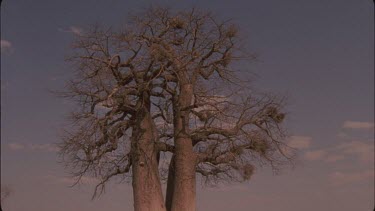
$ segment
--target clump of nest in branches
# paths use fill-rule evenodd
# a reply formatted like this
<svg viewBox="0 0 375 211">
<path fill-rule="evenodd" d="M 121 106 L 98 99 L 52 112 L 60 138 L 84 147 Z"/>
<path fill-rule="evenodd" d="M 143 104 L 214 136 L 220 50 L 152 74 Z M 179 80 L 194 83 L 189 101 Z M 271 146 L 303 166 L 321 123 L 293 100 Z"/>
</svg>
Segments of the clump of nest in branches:
<svg viewBox="0 0 375 211">
<path fill-rule="evenodd" d="M 182 19 L 178 17 L 175 17 L 170 20 L 170 24 L 173 29 L 183 29 L 185 27 L 185 23 Z"/>
<path fill-rule="evenodd" d="M 171 53 L 166 49 L 161 46 L 162 45 L 156 44 L 152 44 L 150 48 L 150 53 L 151 57 L 158 61 L 163 61 L 171 57 Z"/>
<path fill-rule="evenodd" d="M 255 141 L 252 141 L 251 148 L 254 151 L 259 153 L 260 155 L 265 156 L 267 152 L 270 147 L 268 143 L 267 144 L 266 140 L 259 140 Z"/>
<path fill-rule="evenodd" d="M 241 170 L 242 170 L 241 173 L 242 178 L 245 180 L 250 180 L 251 176 L 253 175 L 255 170 L 254 166 L 250 164 L 247 164 L 243 166 Z"/>
<path fill-rule="evenodd" d="M 234 25 L 230 25 L 232 26 L 229 26 L 226 32 L 226 36 L 230 38 L 234 37 L 236 36 L 238 32 L 238 28 Z"/>
<path fill-rule="evenodd" d="M 274 107 L 269 107 L 266 111 L 267 116 L 271 118 L 278 123 L 280 123 L 284 120 L 285 116 L 285 114 L 280 112 L 279 112 L 278 108 Z"/>
</svg>

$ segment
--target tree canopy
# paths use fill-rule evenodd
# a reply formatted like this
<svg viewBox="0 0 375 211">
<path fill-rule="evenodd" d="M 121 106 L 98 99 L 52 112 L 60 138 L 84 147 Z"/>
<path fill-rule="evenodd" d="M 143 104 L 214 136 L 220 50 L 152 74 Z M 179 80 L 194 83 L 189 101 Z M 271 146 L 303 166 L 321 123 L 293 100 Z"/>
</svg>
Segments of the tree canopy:
<svg viewBox="0 0 375 211">
<path fill-rule="evenodd" d="M 71 115 L 72 127 L 66 131 L 60 150 L 62 157 L 78 179 L 85 175 L 95 176 L 100 179 L 96 192 L 103 189 L 107 181 L 115 177 L 125 178 L 137 175 L 153 175 L 153 183 L 147 184 L 160 190 L 160 179 L 158 171 L 168 167 L 167 210 L 194 210 L 195 205 L 185 205 L 195 199 L 195 173 L 199 174 L 208 182 L 249 180 L 257 164 L 270 164 L 275 170 L 291 158 L 287 153 L 288 149 L 285 143 L 283 100 L 270 94 L 254 93 L 233 66 L 241 60 L 253 59 L 242 52 L 238 42 L 238 28 L 230 21 L 220 21 L 211 14 L 194 9 L 187 11 L 174 11 L 163 8 L 152 8 L 134 16 L 119 30 L 94 26 L 78 37 L 73 45 L 74 53 L 69 61 L 73 64 L 76 76 L 67 84 L 67 90 L 61 95 L 75 101 L 80 108 Z M 158 165 L 160 152 L 168 152 L 173 155 L 170 166 Z M 139 188 L 141 183 L 133 182 L 133 188 Z"/>
</svg>

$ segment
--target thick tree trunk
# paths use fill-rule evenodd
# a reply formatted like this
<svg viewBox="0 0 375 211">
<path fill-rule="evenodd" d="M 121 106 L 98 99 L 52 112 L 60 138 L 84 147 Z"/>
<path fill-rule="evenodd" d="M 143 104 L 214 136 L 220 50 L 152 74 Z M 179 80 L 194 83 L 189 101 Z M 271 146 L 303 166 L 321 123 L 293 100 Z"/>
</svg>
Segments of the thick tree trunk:
<svg viewBox="0 0 375 211">
<path fill-rule="evenodd" d="M 195 201 L 196 189 L 195 187 L 196 183 L 195 177 L 196 159 L 196 155 L 193 151 L 192 141 L 189 137 L 189 111 L 185 109 L 191 105 L 193 94 L 193 89 L 191 84 L 186 83 L 181 85 L 180 90 L 180 95 L 174 105 L 174 126 L 175 148 L 174 162 L 173 193 L 171 208 L 170 211 L 195 211 L 196 209 Z"/>
<path fill-rule="evenodd" d="M 196 187 L 195 189 L 196 182 L 195 178 L 196 156 L 193 151 L 192 146 L 191 139 L 187 138 L 179 138 L 175 141 L 180 143 L 176 144 L 175 153 L 175 162 L 174 169 L 175 171 L 173 195 L 172 202 L 171 211 L 182 211 L 180 210 L 189 211 L 196 211 L 196 206 L 195 202 L 196 200 Z"/>
<path fill-rule="evenodd" d="M 155 144 L 157 137 L 156 128 L 149 112 L 142 112 L 137 117 L 137 127 L 133 130 L 132 147 L 133 152 L 132 155 L 132 169 L 133 177 L 132 183 L 133 187 L 134 207 L 134 211 L 166 211 L 163 198 L 159 174 L 157 157 L 158 153 Z"/>
</svg>

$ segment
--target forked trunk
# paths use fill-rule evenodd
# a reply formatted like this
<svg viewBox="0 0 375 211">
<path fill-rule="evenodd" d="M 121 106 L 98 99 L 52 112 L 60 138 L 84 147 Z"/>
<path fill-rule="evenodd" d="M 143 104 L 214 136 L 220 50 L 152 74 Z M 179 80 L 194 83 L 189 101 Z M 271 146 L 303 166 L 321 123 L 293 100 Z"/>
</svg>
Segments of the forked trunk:
<svg viewBox="0 0 375 211">
<path fill-rule="evenodd" d="M 158 168 L 158 162 L 157 158 L 158 152 L 155 145 L 155 140 L 158 137 L 155 126 L 149 112 L 142 112 L 137 117 L 137 123 L 138 127 L 134 128 L 132 142 L 132 168 L 133 178 L 132 183 L 133 187 L 134 207 L 134 211 L 165 211 L 166 209 L 164 203 L 160 180 Z"/>
</svg>

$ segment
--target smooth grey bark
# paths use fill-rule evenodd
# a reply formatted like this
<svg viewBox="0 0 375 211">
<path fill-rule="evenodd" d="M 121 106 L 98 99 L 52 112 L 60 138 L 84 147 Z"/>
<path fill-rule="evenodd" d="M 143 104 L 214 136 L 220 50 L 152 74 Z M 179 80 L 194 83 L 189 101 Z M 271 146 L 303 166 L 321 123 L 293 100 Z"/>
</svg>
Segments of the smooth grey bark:
<svg viewBox="0 0 375 211">
<path fill-rule="evenodd" d="M 196 186 L 195 188 L 196 182 L 195 178 L 196 156 L 194 152 L 193 152 L 191 139 L 187 138 L 179 138 L 175 140 L 177 141 L 175 150 L 176 152 L 176 156 L 174 168 L 175 170 L 174 185 L 172 202 L 171 211 L 177 211 L 181 210 L 188 211 L 196 211 Z"/>
<path fill-rule="evenodd" d="M 134 202 L 134 211 L 166 211 L 162 192 L 158 167 L 158 156 L 159 152 L 155 144 L 158 138 L 158 134 L 147 104 L 148 100 L 147 99 L 141 103 L 146 102 L 145 108 L 140 109 L 136 116 L 136 123 L 137 127 L 134 128 L 131 146 L 132 148 L 132 169 L 133 177 L 132 181 Z"/>
<path fill-rule="evenodd" d="M 182 82 L 180 88 L 180 93 L 177 99 L 174 100 L 173 110 L 174 112 L 174 127 L 175 149 L 173 167 L 174 172 L 173 183 L 173 196 L 171 202 L 171 211 L 196 211 L 196 187 L 195 172 L 197 156 L 193 150 L 193 146 L 191 138 L 189 136 L 189 111 L 185 109 L 191 105 L 193 94 L 193 87 L 191 84 Z"/>
</svg>

